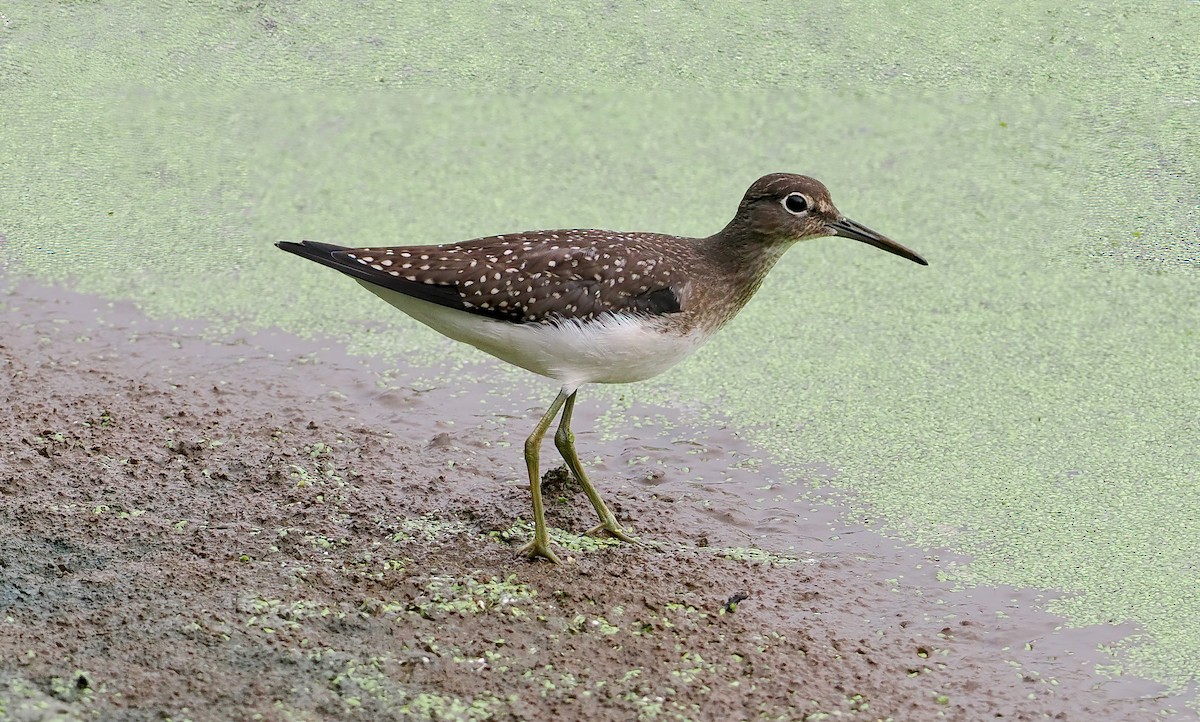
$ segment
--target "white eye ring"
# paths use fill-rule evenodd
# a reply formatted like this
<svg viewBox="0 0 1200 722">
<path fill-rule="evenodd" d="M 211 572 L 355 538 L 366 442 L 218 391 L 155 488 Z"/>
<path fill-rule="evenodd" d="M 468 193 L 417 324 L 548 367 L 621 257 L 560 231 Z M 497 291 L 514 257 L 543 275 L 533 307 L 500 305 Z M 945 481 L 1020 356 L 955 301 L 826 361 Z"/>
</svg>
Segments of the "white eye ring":
<svg viewBox="0 0 1200 722">
<path fill-rule="evenodd" d="M 801 193 L 790 193 L 780 202 L 786 210 L 794 215 L 802 215 L 811 209 L 812 203 L 810 199 Z"/>
</svg>

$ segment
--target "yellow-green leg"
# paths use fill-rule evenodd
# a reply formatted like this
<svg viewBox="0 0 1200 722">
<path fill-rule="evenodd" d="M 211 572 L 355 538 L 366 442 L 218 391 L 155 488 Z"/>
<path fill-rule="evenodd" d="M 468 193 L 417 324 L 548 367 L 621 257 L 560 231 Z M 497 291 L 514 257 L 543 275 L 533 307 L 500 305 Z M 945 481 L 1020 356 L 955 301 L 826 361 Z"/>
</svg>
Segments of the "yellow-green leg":
<svg viewBox="0 0 1200 722">
<path fill-rule="evenodd" d="M 525 443 L 525 458 L 529 476 L 533 507 L 535 528 L 533 540 L 523 547 L 521 552 L 532 558 L 541 557 L 558 564 L 560 559 L 551 551 L 540 487 L 539 459 L 541 443 L 550 425 L 568 397 L 564 390 L 559 393 Z"/>
<path fill-rule="evenodd" d="M 555 436 L 555 443 L 572 474 L 576 477 L 599 517 L 600 524 L 587 533 L 592 534 L 603 533 L 626 542 L 637 543 L 623 531 L 613 515 L 589 480 L 579 460 L 574 444 L 574 435 L 570 428 L 571 419 L 576 396 L 576 392 L 572 392 L 566 399 L 560 423 Z"/>
</svg>

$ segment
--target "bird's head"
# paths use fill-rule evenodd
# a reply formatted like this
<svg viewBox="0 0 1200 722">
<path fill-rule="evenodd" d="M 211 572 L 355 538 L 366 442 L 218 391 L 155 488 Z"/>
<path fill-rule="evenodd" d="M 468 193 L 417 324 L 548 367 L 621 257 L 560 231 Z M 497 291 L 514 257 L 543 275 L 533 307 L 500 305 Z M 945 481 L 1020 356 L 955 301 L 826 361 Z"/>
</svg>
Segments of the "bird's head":
<svg viewBox="0 0 1200 722">
<path fill-rule="evenodd" d="M 920 255 L 900 244 L 844 216 L 833 204 L 828 189 L 820 182 L 808 176 L 783 173 L 775 173 L 760 178 L 749 188 L 739 206 L 737 215 L 730 226 L 742 233 L 748 232 L 761 242 L 788 245 L 798 241 L 827 236 L 838 236 L 863 242 L 923 265 L 928 264 Z"/>
</svg>

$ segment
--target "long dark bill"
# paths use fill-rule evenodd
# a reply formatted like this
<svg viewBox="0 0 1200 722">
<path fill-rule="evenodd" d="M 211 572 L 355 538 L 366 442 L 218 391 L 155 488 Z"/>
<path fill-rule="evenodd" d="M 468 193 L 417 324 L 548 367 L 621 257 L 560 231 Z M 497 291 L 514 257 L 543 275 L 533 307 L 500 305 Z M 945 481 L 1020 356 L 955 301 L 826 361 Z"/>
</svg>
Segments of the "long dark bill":
<svg viewBox="0 0 1200 722">
<path fill-rule="evenodd" d="M 843 218 L 828 224 L 834 235 L 863 242 L 907 259 L 922 265 L 928 265 L 927 261 L 917 253 L 898 243 L 848 218 Z"/>
</svg>

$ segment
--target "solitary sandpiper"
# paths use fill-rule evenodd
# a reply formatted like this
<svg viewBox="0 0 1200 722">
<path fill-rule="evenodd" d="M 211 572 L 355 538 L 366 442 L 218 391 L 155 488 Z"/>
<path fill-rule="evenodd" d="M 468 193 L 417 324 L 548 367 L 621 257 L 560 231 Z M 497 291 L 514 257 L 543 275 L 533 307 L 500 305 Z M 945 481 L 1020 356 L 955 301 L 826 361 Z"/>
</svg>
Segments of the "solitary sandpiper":
<svg viewBox="0 0 1200 722">
<path fill-rule="evenodd" d="M 861 241 L 923 265 L 927 262 L 913 251 L 839 213 L 823 183 L 807 176 L 779 173 L 764 176 L 750 186 L 730 223 L 707 239 L 596 230 L 548 230 L 502 235 L 443 245 L 352 248 L 310 241 L 277 243 L 277 247 L 341 271 L 400 310 L 442 334 L 560 383 L 561 389 L 524 444 L 536 531 L 522 552 L 558 562 L 550 544 L 540 488 L 539 457 L 541 442 L 554 418 L 562 411 L 554 442 L 597 513 L 600 524 L 591 531 L 632 543 L 587 477 L 575 449 L 570 423 L 578 388 L 586 383 L 624 383 L 648 379 L 670 368 L 700 347 L 747 303 L 774 264 L 794 242 L 834 235 Z"/>
</svg>

